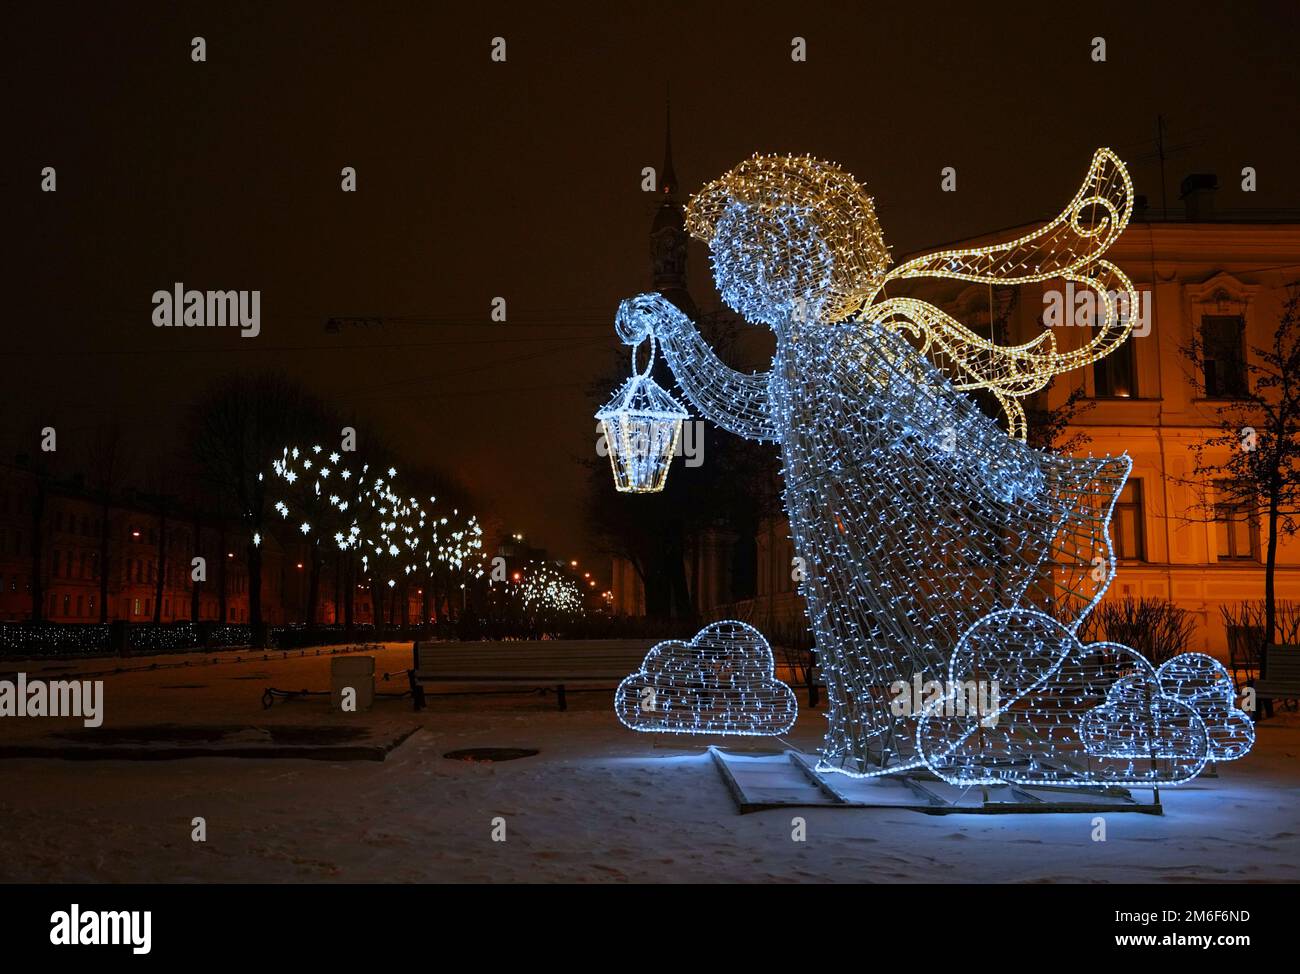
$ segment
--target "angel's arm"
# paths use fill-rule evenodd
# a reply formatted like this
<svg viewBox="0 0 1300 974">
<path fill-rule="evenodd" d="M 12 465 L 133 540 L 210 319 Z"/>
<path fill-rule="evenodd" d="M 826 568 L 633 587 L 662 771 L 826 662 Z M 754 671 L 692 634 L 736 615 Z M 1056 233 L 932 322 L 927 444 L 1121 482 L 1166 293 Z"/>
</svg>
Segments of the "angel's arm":
<svg viewBox="0 0 1300 974">
<path fill-rule="evenodd" d="M 643 294 L 621 303 L 615 325 L 619 334 L 627 344 L 636 344 L 652 332 L 683 391 L 700 413 L 724 429 L 750 439 L 776 441 L 780 431 L 770 413 L 767 387 L 768 373 L 747 374 L 733 370 L 721 362 L 690 320 L 677 308 L 659 294 Z"/>
</svg>

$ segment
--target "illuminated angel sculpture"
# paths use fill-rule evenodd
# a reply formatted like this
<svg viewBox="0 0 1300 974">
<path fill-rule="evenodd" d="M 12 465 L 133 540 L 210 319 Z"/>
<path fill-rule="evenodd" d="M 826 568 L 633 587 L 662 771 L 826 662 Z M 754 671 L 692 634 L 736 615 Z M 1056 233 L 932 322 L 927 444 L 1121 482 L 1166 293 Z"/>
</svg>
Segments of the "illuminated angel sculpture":
<svg viewBox="0 0 1300 974">
<path fill-rule="evenodd" d="M 1040 773 L 1053 756 L 1023 741 L 1039 732 L 1064 766 L 1086 766 L 1078 781 L 1184 780 L 1205 764 L 1205 727 L 1184 705 L 1158 735 L 1122 735 L 1098 716 L 1091 723 L 1109 733 L 1084 742 L 1084 713 L 1107 705 L 1102 648 L 1081 645 L 1074 634 L 1115 571 L 1108 535 L 1110 511 L 1132 465 L 1126 456 L 1078 459 L 1035 450 L 1024 443 L 1025 417 L 1019 398 L 1042 389 L 1053 376 L 1096 360 L 1127 338 L 1136 297 L 1130 280 L 1102 256 L 1125 227 L 1132 209 L 1132 186 L 1121 160 L 1105 148 L 1095 154 L 1083 185 L 1062 214 L 1031 234 L 994 246 L 935 253 L 891 269 L 872 200 L 847 172 L 807 157 L 754 156 L 696 194 L 688 204 L 687 228 L 711 248 L 715 282 L 723 300 L 747 320 L 773 329 L 777 345 L 770 372 L 746 375 L 722 363 L 686 316 L 653 293 L 622 302 L 615 327 L 630 346 L 654 337 L 689 402 L 714 423 L 740 436 L 779 444 L 794 551 L 805 567 L 801 584 L 828 690 L 828 727 L 820 768 L 855 775 L 875 775 L 926 765 L 950 780 L 1070 781 L 1074 772 Z M 1100 309 L 1095 329 L 1064 350 L 1047 330 L 1022 345 L 995 345 L 924 301 L 888 292 L 917 277 L 1003 285 L 1058 279 L 1095 291 Z M 999 681 L 1004 735 L 977 721 L 928 721 L 925 714 L 892 706 L 891 685 L 991 675 Z M 1009 432 L 978 409 L 965 391 L 989 389 L 1005 411 Z M 1137 769 L 1133 740 L 1154 740 L 1148 765 Z M 1073 752 L 1053 733 L 1063 721 L 1077 742 Z M 1080 686 L 1062 689 L 1050 681 L 1078 670 Z M 1036 709 L 1033 695 L 1047 689 L 1053 702 Z M 1189 753 L 1182 763 L 1165 760 L 1179 746 Z"/>
</svg>

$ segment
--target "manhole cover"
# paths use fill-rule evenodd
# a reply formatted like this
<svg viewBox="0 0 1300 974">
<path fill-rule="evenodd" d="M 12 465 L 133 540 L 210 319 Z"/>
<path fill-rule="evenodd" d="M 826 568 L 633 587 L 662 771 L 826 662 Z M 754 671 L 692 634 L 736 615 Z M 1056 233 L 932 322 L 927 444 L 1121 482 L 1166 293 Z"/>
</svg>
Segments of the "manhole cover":
<svg viewBox="0 0 1300 974">
<path fill-rule="evenodd" d="M 501 762 L 538 755 L 539 751 L 535 749 L 515 748 L 497 748 L 482 747 L 456 750 L 445 753 L 443 758 L 474 762 Z"/>
</svg>

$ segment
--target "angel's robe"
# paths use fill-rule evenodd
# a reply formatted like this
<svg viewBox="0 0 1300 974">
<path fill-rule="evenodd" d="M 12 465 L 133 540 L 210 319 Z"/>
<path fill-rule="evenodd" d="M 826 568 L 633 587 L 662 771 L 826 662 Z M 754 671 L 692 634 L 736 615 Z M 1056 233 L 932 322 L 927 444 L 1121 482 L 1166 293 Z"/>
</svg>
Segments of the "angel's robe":
<svg viewBox="0 0 1300 974">
<path fill-rule="evenodd" d="M 851 774 L 870 774 L 916 767 L 916 712 L 894 713 L 895 684 L 947 679 L 947 661 L 960 636 L 978 620 L 998 608 L 1029 607 L 1051 612 L 1073 630 L 1104 592 L 1114 568 L 1106 530 L 1111 509 L 1132 465 L 1127 457 L 1074 458 L 1034 449 L 1008 435 L 895 330 L 867 321 L 789 323 L 777 331 L 777 350 L 771 372 L 746 376 L 722 364 L 686 317 L 658 295 L 643 295 L 625 304 L 619 315 L 649 315 L 660 346 L 684 393 L 705 417 L 739 435 L 776 442 L 781 450 L 785 505 L 796 553 L 804 565 L 800 583 L 828 692 L 828 727 L 821 766 Z"/>
</svg>

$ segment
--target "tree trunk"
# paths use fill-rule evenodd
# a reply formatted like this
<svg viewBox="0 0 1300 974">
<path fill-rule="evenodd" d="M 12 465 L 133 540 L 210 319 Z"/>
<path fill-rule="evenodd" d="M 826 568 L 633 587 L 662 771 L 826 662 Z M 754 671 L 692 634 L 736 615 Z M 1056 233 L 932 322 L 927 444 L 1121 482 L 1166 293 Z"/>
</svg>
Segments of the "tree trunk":
<svg viewBox="0 0 1300 974">
<path fill-rule="evenodd" d="M 249 607 L 248 619 L 256 632 L 262 621 L 262 603 L 261 605 L 263 567 L 261 546 L 252 544 L 251 539 L 247 546 L 248 591 Z"/>
<path fill-rule="evenodd" d="M 1281 486 L 1277 478 L 1273 478 L 1270 483 L 1269 509 L 1265 580 L 1265 646 L 1273 644 L 1276 636 L 1276 614 L 1275 581 L 1279 526 L 1279 509 Z"/>
<path fill-rule="evenodd" d="M 307 598 L 304 614 L 304 622 L 309 627 L 315 624 L 317 604 L 319 596 L 321 561 L 319 543 L 313 542 L 309 549 L 309 570 Z"/>
<path fill-rule="evenodd" d="M 161 621 L 162 607 L 165 587 L 167 560 L 167 551 L 166 540 L 167 526 L 166 509 L 161 507 L 159 515 L 159 534 L 157 548 L 156 577 L 155 595 L 153 611 L 153 622 L 158 625 Z"/>
<path fill-rule="evenodd" d="M 344 553 L 340 551 L 336 553 L 334 569 L 335 592 L 332 616 L 332 624 L 336 626 L 340 624 L 340 614 L 342 610 L 344 576 L 343 572 L 344 562 Z"/>
<path fill-rule="evenodd" d="M 355 596 L 357 587 L 356 574 L 354 569 L 355 561 L 353 553 L 349 551 L 344 554 L 344 622 L 346 634 L 350 637 L 354 629 Z"/>
<path fill-rule="evenodd" d="M 44 587 L 42 582 L 43 556 L 43 527 L 46 498 L 46 490 L 44 484 L 38 480 L 32 503 L 32 535 L 30 548 L 32 569 L 30 586 L 31 602 L 31 622 L 36 623 L 44 622 Z"/>
<path fill-rule="evenodd" d="M 219 621 L 223 626 L 227 620 L 227 564 L 228 560 L 226 548 L 226 532 L 224 524 L 219 531 L 219 548 L 218 555 L 219 563 L 218 584 L 219 590 L 218 595 Z"/>
<path fill-rule="evenodd" d="M 643 579 L 645 598 L 646 616 L 653 618 L 668 618 L 671 614 L 671 595 L 667 572 L 662 566 L 662 559 L 655 559 L 650 565 Z"/>
<path fill-rule="evenodd" d="M 191 622 L 197 624 L 201 618 L 200 604 L 202 583 L 195 578 L 193 563 L 191 559 Z M 193 553 L 192 558 L 202 556 L 201 533 L 201 520 L 196 510 L 193 522 Z"/>
<path fill-rule="evenodd" d="M 110 556 L 111 509 L 109 496 L 106 491 L 102 499 L 99 556 L 100 624 L 108 624 L 109 604 Z"/>
<path fill-rule="evenodd" d="M 376 641 L 382 641 L 384 630 L 383 597 L 383 585 L 378 579 L 372 577 L 370 585 L 373 621 Z"/>
</svg>

